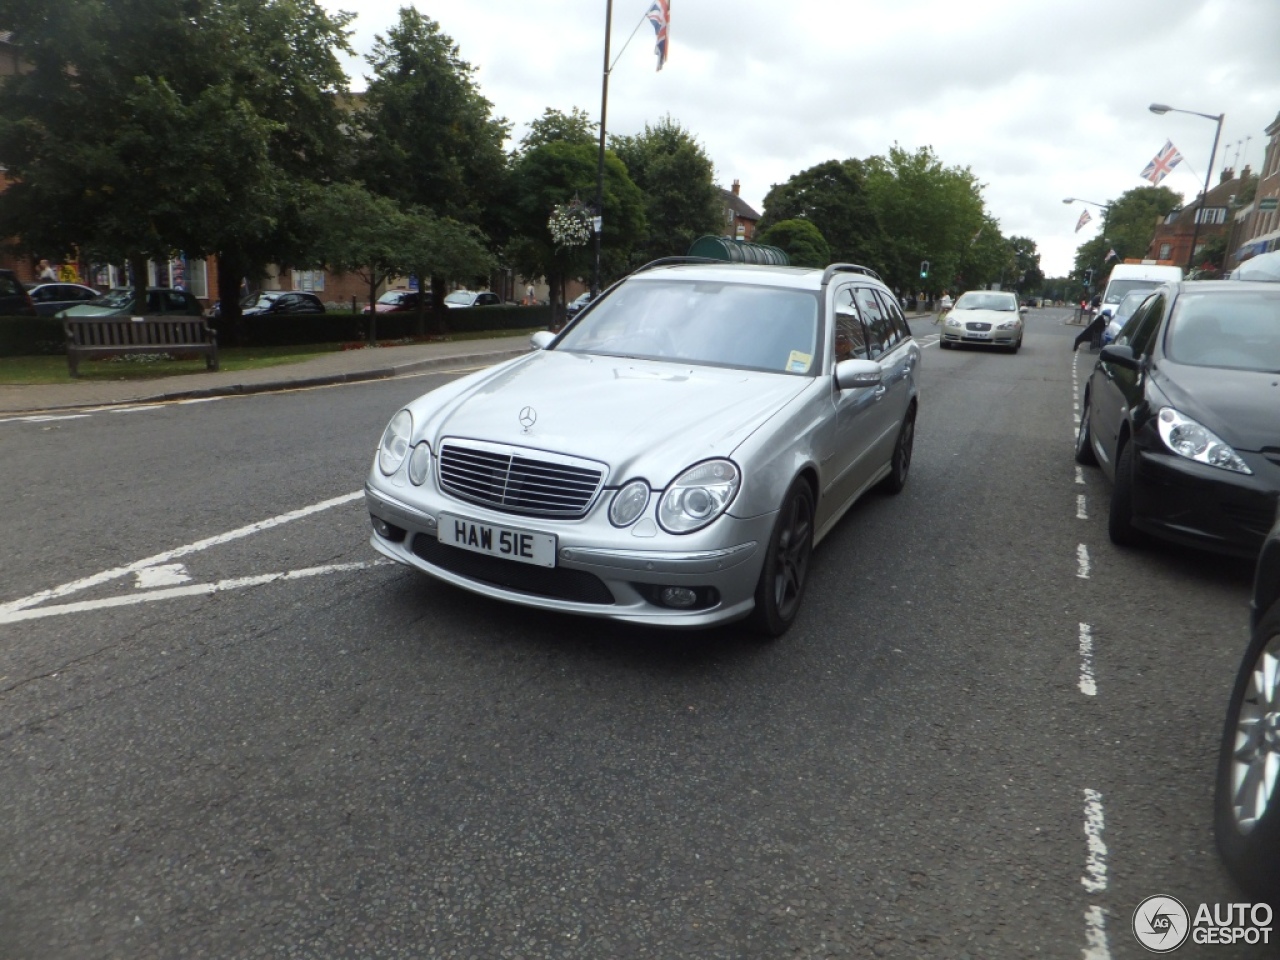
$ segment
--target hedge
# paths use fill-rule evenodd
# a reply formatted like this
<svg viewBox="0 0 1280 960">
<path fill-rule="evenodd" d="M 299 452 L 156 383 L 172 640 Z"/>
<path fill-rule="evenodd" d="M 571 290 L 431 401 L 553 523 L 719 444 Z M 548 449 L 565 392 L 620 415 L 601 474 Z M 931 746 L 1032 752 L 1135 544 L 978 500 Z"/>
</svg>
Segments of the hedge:
<svg viewBox="0 0 1280 960">
<path fill-rule="evenodd" d="M 243 327 L 249 346 L 289 346 L 323 343 L 343 343 L 367 340 L 369 318 L 363 315 L 337 311 L 319 315 L 289 315 L 244 319 Z M 500 306 L 448 310 L 446 315 L 447 333 L 475 333 L 485 331 L 516 330 L 549 326 L 551 322 L 550 306 Z M 65 336 L 61 319 L 48 317 L 0 317 L 0 357 L 65 353 Z M 416 315 L 412 313 L 386 313 L 377 315 L 376 334 L 379 341 L 412 338 L 416 329 Z M 231 346 L 231 335 L 219 330 L 219 345 Z M 432 329 L 433 315 L 426 316 L 427 331 Z M 218 320 L 211 320 L 209 324 L 218 330 Z"/>
</svg>

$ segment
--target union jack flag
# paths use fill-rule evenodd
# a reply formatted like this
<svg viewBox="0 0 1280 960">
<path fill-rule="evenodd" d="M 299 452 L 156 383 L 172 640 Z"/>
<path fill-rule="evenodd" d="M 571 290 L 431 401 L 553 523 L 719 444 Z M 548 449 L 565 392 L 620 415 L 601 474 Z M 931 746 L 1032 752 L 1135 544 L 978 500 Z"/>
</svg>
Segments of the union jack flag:
<svg viewBox="0 0 1280 960">
<path fill-rule="evenodd" d="M 655 0 L 646 16 L 654 27 L 656 36 L 655 51 L 658 57 L 657 68 L 658 72 L 662 69 L 668 57 L 669 47 L 670 0 Z"/>
<path fill-rule="evenodd" d="M 1166 141 L 1165 145 L 1141 173 L 1142 177 L 1148 180 L 1154 185 L 1158 185 L 1183 158 L 1171 141 Z"/>
<path fill-rule="evenodd" d="M 1087 210 L 1083 210 L 1076 224 L 1075 232 L 1080 232 L 1078 231 L 1093 219 Z"/>
</svg>

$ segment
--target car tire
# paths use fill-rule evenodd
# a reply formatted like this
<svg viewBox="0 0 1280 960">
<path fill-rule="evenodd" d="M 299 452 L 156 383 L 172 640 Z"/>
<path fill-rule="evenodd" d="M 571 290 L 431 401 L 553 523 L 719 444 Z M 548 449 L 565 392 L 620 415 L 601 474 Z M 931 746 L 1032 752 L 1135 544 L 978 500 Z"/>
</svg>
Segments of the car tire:
<svg viewBox="0 0 1280 960">
<path fill-rule="evenodd" d="M 1117 459 L 1109 513 L 1108 530 L 1111 541 L 1118 546 L 1131 547 L 1140 545 L 1142 539 L 1140 533 L 1132 526 L 1133 478 L 1134 466 L 1133 443 L 1130 439 L 1121 450 Z"/>
<path fill-rule="evenodd" d="M 1077 464 L 1088 466 L 1097 466 L 1097 459 L 1092 444 L 1090 424 L 1091 420 L 1089 397 L 1086 393 L 1081 409 L 1080 420 L 1076 438 L 1074 459 Z"/>
<path fill-rule="evenodd" d="M 794 622 L 802 601 L 813 544 L 814 496 L 808 484 L 799 477 L 792 485 L 785 497 L 772 531 L 755 593 L 755 606 L 748 624 L 752 631 L 768 638 L 777 638 L 784 634 Z"/>
<path fill-rule="evenodd" d="M 1263 795 L 1236 790 L 1236 777 L 1243 773 L 1242 785 L 1255 784 L 1264 764 L 1274 764 L 1280 745 L 1275 717 L 1280 709 L 1280 689 L 1275 662 L 1267 672 L 1262 671 L 1264 660 L 1280 660 L 1280 601 L 1275 602 L 1261 617 L 1244 655 L 1231 694 L 1221 741 L 1215 792 L 1215 838 L 1225 865 L 1248 896 L 1280 908 L 1280 783 L 1274 783 L 1271 790 Z M 1236 802 L 1238 797 L 1254 809 L 1237 811 Z M 1248 817 L 1252 824 L 1242 826 L 1242 817 Z"/>
<path fill-rule="evenodd" d="M 891 460 L 891 472 L 882 482 L 883 490 L 892 495 L 897 495 L 905 488 L 908 478 L 912 457 L 914 437 L 914 427 L 916 416 L 916 408 L 914 402 L 909 409 L 900 429 Z"/>
</svg>

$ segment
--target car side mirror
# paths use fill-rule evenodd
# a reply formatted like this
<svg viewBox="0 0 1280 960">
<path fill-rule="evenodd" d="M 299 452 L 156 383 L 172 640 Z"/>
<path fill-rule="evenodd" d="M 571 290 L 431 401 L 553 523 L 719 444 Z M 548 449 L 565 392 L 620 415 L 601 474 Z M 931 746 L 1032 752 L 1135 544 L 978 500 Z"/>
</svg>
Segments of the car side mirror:
<svg viewBox="0 0 1280 960">
<path fill-rule="evenodd" d="M 883 370 L 879 363 L 870 360 L 858 359 L 849 359 L 837 364 L 835 372 L 836 384 L 840 390 L 875 387 L 881 385 L 883 378 Z"/>
<path fill-rule="evenodd" d="M 1103 347 L 1100 352 L 1099 357 L 1100 362 L 1112 363 L 1117 366 L 1136 371 L 1140 368 L 1139 358 L 1135 356 L 1133 349 L 1127 345 L 1112 344 Z"/>
<path fill-rule="evenodd" d="M 531 334 L 530 341 L 534 349 L 541 350 L 546 350 L 555 339 L 556 335 L 548 330 L 541 330 Z"/>
<path fill-rule="evenodd" d="M 1029 308 L 1024 305 L 1019 308 L 1019 312 L 1022 314 L 1025 314 L 1029 312 Z"/>
</svg>

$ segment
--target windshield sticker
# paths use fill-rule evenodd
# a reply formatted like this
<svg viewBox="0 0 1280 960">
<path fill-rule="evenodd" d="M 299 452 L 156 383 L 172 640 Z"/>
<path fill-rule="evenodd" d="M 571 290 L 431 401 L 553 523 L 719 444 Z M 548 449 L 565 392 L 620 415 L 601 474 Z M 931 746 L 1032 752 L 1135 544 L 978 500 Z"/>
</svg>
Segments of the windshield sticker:
<svg viewBox="0 0 1280 960">
<path fill-rule="evenodd" d="M 812 355 L 798 351 L 792 350 L 789 356 L 786 367 L 786 372 L 797 373 L 806 373 L 811 365 Z"/>
</svg>

